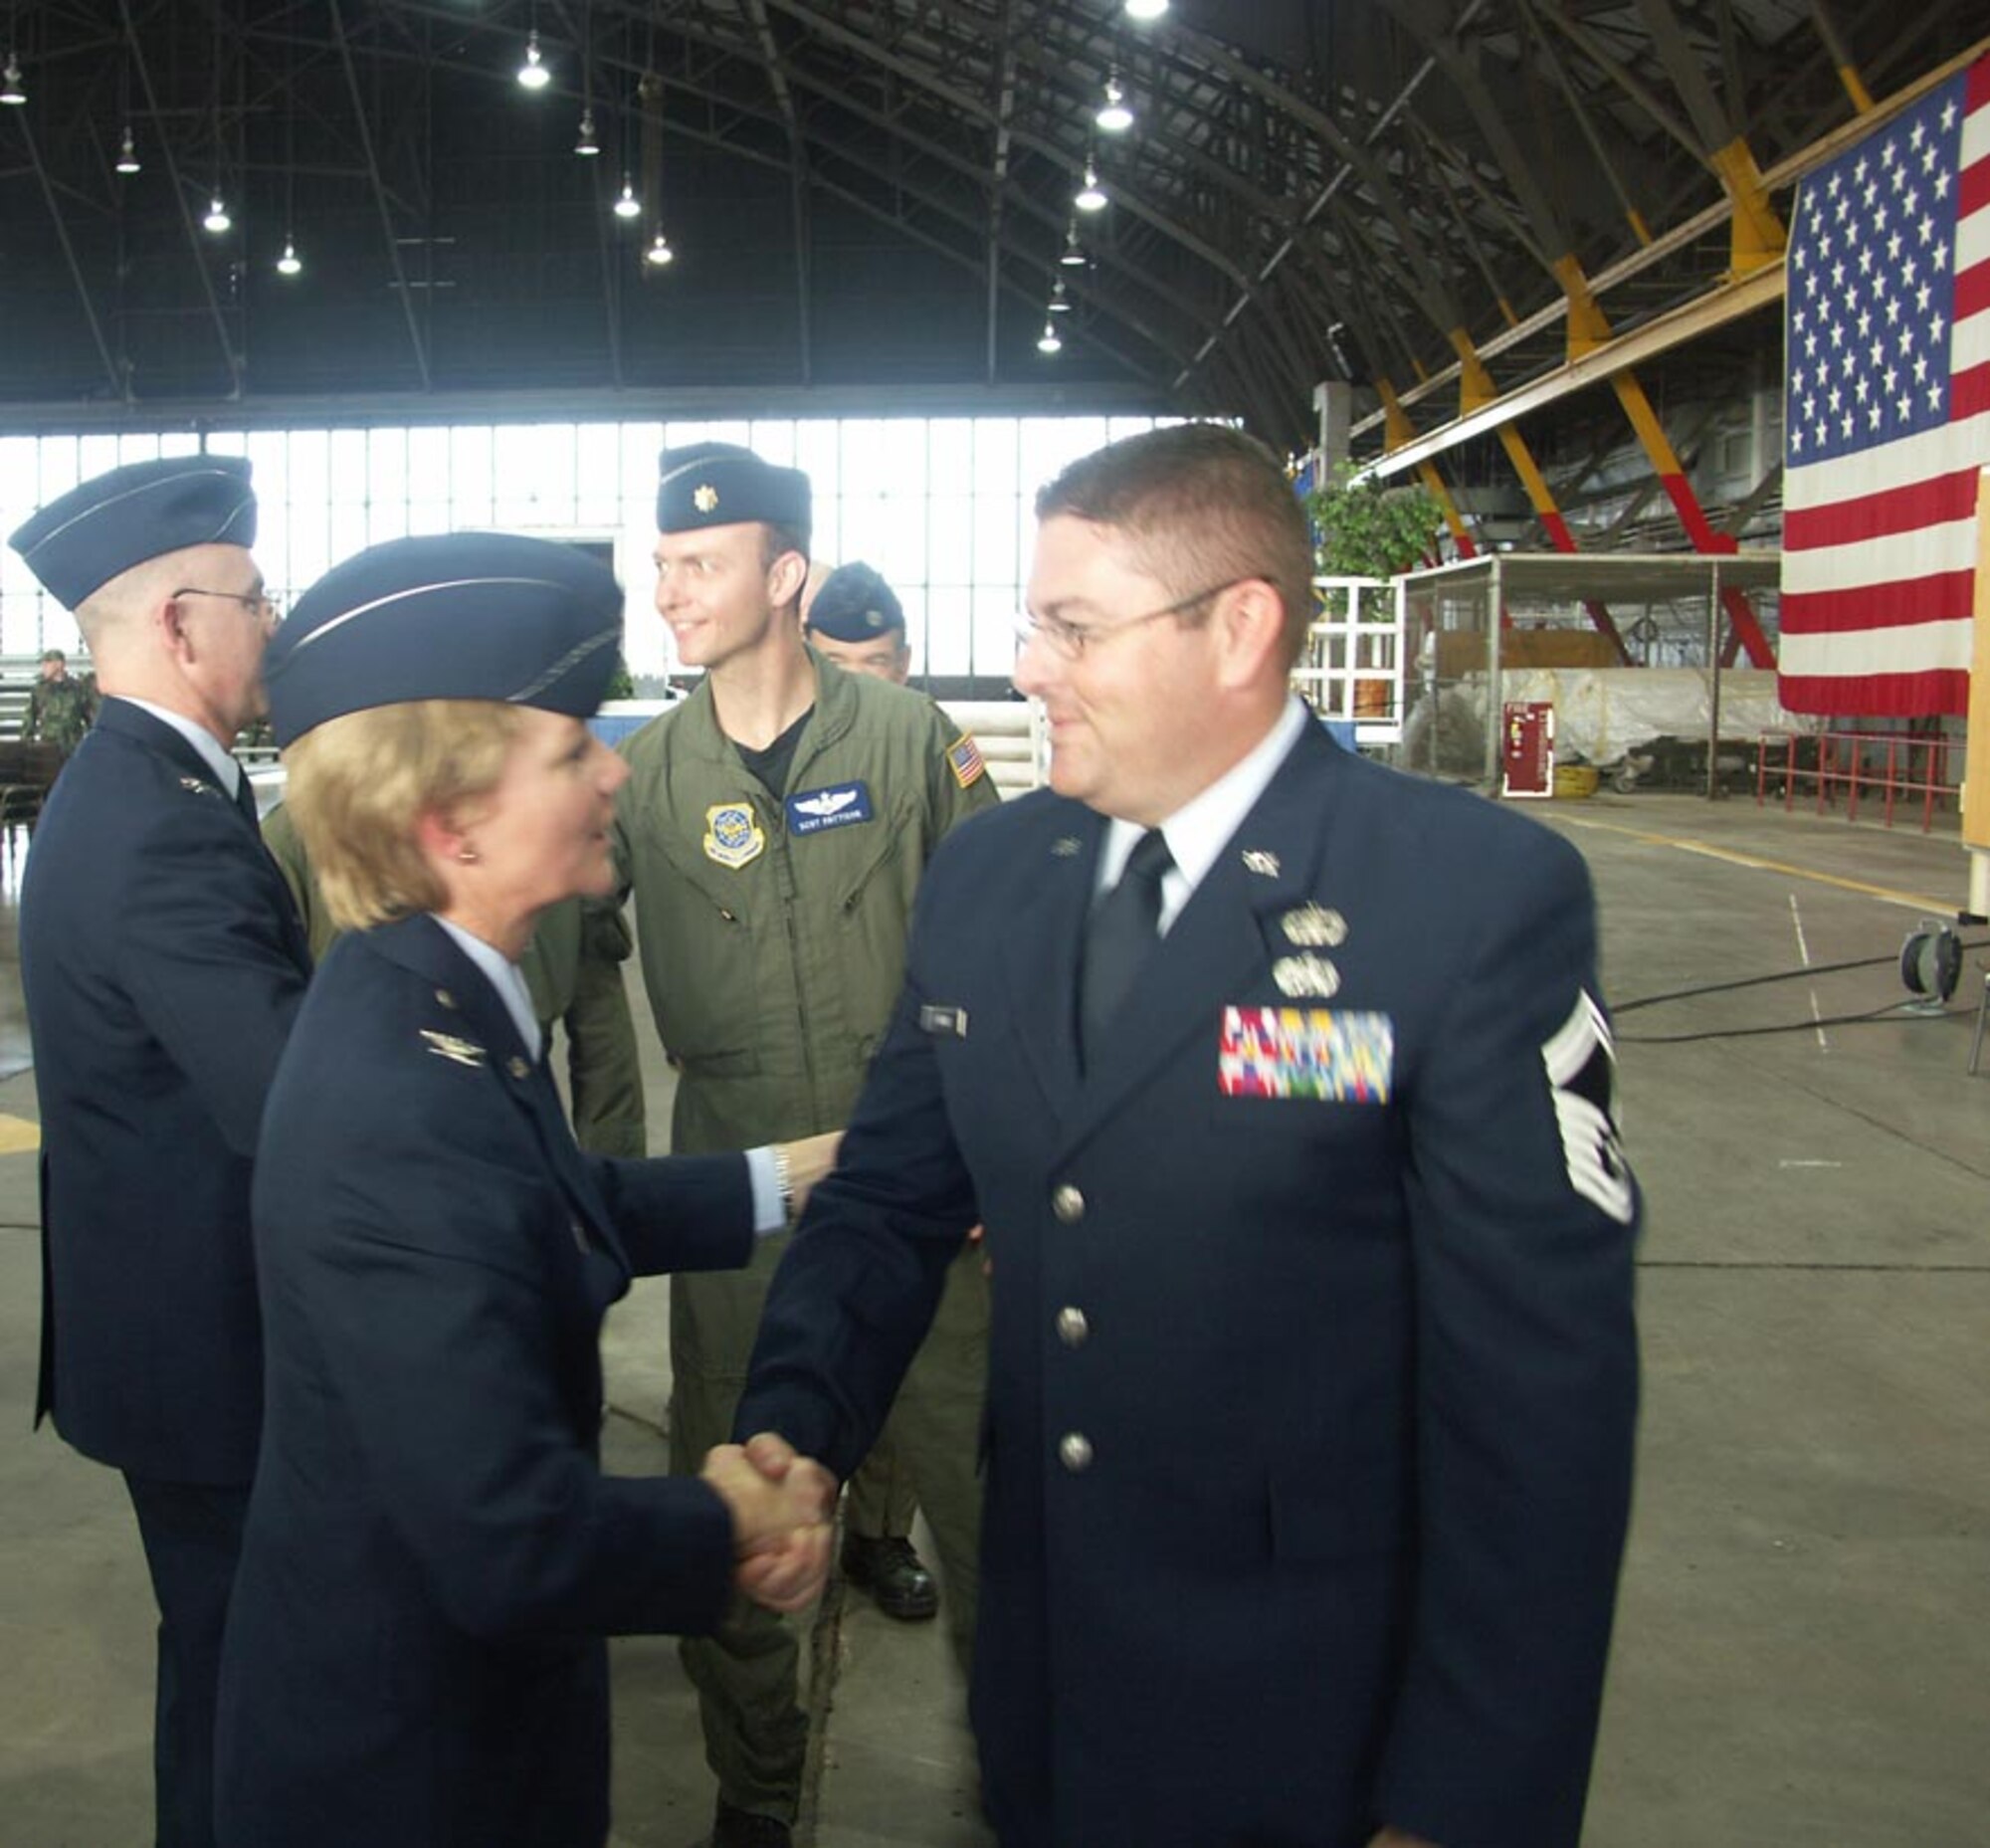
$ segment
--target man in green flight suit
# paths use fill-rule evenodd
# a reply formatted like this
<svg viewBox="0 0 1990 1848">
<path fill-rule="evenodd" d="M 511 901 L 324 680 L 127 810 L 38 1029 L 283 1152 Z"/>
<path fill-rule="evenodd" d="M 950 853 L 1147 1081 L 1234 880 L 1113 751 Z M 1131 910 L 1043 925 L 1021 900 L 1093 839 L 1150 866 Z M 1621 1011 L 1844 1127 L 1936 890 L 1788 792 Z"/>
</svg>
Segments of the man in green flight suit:
<svg viewBox="0 0 1990 1848">
<path fill-rule="evenodd" d="M 568 1103 L 577 1142 L 586 1150 L 606 1156 L 635 1159 L 646 1154 L 645 1106 L 636 1039 L 621 968 L 633 947 L 623 914 L 568 898 L 541 912 L 520 964 L 536 1017 L 550 1049 L 556 1024 L 565 1028 L 568 1057 Z M 304 924 L 313 963 L 320 962 L 338 933 L 329 919 L 299 836 L 286 808 L 280 806 L 263 818 L 263 839 L 291 891 Z"/>
<path fill-rule="evenodd" d="M 923 695 L 838 670 L 804 646 L 796 606 L 808 568 L 811 505 L 808 477 L 726 444 L 702 444 L 663 453 L 659 494 L 656 600 L 683 666 L 705 671 L 691 697 L 626 741 L 633 777 L 618 799 L 614 832 L 624 888 L 634 892 L 641 962 L 660 1037 L 680 1070 L 672 1142 L 678 1152 L 716 1152 L 843 1127 L 899 992 L 912 897 L 927 859 L 949 827 L 997 800 L 977 750 Z M 699 1698 L 708 1759 L 720 1785 L 711 1848 L 786 1848 L 799 1797 L 808 1724 L 798 1702 L 798 1643 L 785 1621 L 740 1603 L 715 1636 L 680 1645 Z M 927 1342 L 900 1392 L 896 1427 L 932 1529 L 956 1644 L 971 1636 L 978 1577 L 979 1485 L 975 1467 L 985 1369 L 987 1288 L 977 1254 L 964 1244 Z M 769 1281 L 786 1238 L 762 1239 L 748 1271 L 672 1281 L 673 1466 L 692 1470 L 711 1444 L 727 1440 Z"/>
<path fill-rule="evenodd" d="M 57 744 L 65 761 L 81 741 L 96 718 L 99 703 L 95 687 L 89 680 L 69 677 L 65 652 L 51 647 L 41 657 L 40 677 L 30 693 L 21 732 L 23 740 L 40 740 Z"/>
</svg>

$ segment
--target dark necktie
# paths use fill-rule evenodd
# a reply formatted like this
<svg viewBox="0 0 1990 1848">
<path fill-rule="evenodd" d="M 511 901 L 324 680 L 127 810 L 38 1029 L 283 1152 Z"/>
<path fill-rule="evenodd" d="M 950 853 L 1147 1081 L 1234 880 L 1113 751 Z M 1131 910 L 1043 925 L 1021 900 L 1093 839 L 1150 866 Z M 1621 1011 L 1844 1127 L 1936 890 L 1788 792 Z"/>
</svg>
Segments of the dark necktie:
<svg viewBox="0 0 1990 1848">
<path fill-rule="evenodd" d="M 235 794 L 236 804 L 247 819 L 252 828 L 260 835 L 260 824 L 256 794 L 247 771 L 240 769 Z"/>
<path fill-rule="evenodd" d="M 1129 994 L 1140 967 L 1156 943 L 1163 876 L 1173 864 L 1164 836 L 1158 829 L 1145 832 L 1134 845 L 1118 883 L 1098 902 L 1088 923 L 1081 980 L 1081 1051 L 1090 1059 L 1103 1046 L 1105 1030 Z"/>
</svg>

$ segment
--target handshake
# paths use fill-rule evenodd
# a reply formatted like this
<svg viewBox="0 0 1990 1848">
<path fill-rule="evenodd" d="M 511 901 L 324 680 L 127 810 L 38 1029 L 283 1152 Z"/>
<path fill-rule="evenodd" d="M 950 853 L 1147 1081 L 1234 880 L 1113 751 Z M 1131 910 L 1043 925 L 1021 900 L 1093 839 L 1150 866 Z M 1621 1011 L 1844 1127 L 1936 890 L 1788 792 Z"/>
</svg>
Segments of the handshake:
<svg viewBox="0 0 1990 1848">
<path fill-rule="evenodd" d="M 788 1613 L 802 1609 L 820 1593 L 828 1574 L 834 1512 L 839 1483 L 821 1463 L 799 1456 L 784 1439 L 763 1431 L 744 1444 L 715 1446 L 706 1457 L 700 1475 L 724 1503 L 731 1518 L 738 1568 L 734 1579 L 740 1592 L 771 1609 Z"/>
</svg>

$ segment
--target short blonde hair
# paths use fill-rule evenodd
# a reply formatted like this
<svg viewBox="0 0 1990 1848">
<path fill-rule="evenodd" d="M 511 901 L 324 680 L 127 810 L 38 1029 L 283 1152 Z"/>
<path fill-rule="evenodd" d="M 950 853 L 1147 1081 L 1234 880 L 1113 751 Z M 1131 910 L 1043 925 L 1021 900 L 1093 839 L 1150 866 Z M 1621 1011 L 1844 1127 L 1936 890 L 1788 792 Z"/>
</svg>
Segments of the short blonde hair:
<svg viewBox="0 0 1990 1848">
<path fill-rule="evenodd" d="M 427 811 L 449 812 L 496 789 L 519 726 L 519 709 L 499 702 L 437 700 L 386 705 L 329 719 L 294 741 L 282 754 L 289 771 L 286 799 L 334 924 L 341 929 L 366 928 L 404 916 L 441 910 L 448 896 L 416 838 L 416 820 Z"/>
</svg>

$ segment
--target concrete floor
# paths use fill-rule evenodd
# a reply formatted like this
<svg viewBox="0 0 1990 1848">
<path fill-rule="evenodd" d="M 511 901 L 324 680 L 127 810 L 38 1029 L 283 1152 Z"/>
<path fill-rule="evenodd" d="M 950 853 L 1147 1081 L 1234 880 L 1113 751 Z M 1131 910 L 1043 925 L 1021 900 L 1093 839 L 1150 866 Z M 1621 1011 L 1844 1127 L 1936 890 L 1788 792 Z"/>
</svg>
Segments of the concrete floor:
<svg viewBox="0 0 1990 1848">
<path fill-rule="evenodd" d="M 1638 1499 L 1586 1838 L 1589 1848 L 1979 1848 L 1990 1836 L 1990 1078 L 1963 1075 L 1988 950 L 1970 953 L 1958 997 L 1938 1018 L 1904 1018 L 1894 959 L 1917 918 L 1952 913 L 1965 887 L 1955 840 L 1677 796 L 1639 795 L 1536 808 L 1590 859 L 1603 908 L 1609 995 L 1618 1009 L 1630 1148 L 1650 1198 L 1641 1283 L 1647 1382 Z M 29 1429 L 38 1310 L 33 1089 L 19 1030 L 17 969 L 0 965 L 0 1376 L 13 1411 L 0 1426 L 0 1848 L 124 1848 L 145 1838 L 149 1810 L 150 1600 L 127 1507 L 115 1478 Z M 822 1726 L 803 1839 L 823 1848 L 982 1848 L 959 1697 L 938 1625 L 897 1626 L 833 1590 L 816 1630 Z M 711 1799 L 691 1697 L 667 1639 L 617 1644 L 617 1844 L 684 1848 L 702 1837 Z M 611 1467 L 632 1472 L 661 1467 L 665 1284 L 618 1308 L 608 1327 Z M 1643 1008 L 1643 996 L 1858 958 L 1872 965 Z M 0 959 L 14 957 L 10 899 L 22 844 L 0 844 Z M 1801 1030 L 1661 1044 L 1658 1038 L 1791 1024 Z M 662 1129 L 666 1085 L 653 1085 L 652 1127 Z"/>
</svg>

